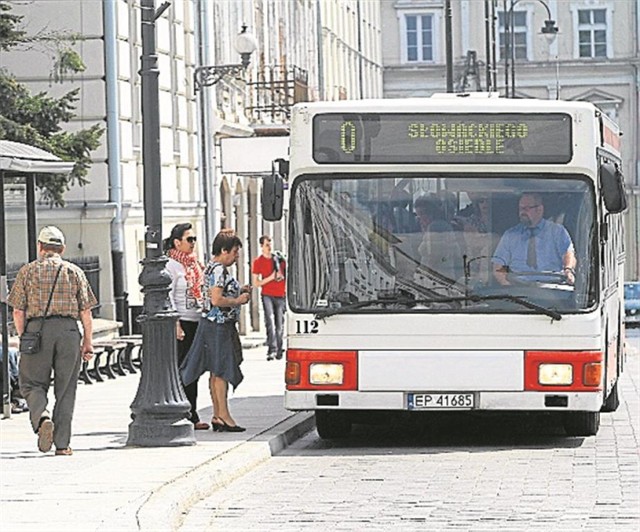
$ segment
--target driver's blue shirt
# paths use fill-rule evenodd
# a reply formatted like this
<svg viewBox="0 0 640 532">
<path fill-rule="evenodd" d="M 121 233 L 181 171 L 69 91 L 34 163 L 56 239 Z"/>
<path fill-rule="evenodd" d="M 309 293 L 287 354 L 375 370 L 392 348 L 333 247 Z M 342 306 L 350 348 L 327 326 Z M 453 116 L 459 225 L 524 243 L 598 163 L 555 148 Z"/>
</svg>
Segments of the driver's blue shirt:
<svg viewBox="0 0 640 532">
<path fill-rule="evenodd" d="M 561 272 L 563 268 L 563 256 L 569 251 L 573 251 L 574 247 L 570 236 L 564 226 L 542 219 L 534 228 L 537 268 L 527 265 L 527 254 L 530 235 L 529 227 L 521 223 L 505 231 L 492 257 L 492 262 L 497 265 L 508 266 L 510 271 L 515 272 L 547 271 L 556 272 Z"/>
</svg>

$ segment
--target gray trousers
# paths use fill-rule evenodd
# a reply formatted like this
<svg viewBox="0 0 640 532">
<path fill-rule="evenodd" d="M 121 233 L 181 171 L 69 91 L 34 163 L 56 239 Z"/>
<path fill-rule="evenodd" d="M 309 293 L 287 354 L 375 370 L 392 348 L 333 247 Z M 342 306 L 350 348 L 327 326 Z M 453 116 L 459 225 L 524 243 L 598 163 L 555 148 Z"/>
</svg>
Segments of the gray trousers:
<svg viewBox="0 0 640 532">
<path fill-rule="evenodd" d="M 20 390 L 29 408 L 30 419 L 34 432 L 38 430 L 41 417 L 50 417 L 54 424 L 54 446 L 60 450 L 69 447 L 72 419 L 74 408 L 81 360 L 80 351 L 81 337 L 76 320 L 72 318 L 55 318 L 45 319 L 42 329 L 42 345 L 39 353 L 28 355 L 22 354 L 20 358 L 19 378 Z M 54 389 L 55 403 L 52 417 L 48 409 L 48 394 L 52 369 L 54 376 Z M 27 331 L 36 331 L 40 326 L 40 320 L 34 319 L 27 324 Z"/>
</svg>

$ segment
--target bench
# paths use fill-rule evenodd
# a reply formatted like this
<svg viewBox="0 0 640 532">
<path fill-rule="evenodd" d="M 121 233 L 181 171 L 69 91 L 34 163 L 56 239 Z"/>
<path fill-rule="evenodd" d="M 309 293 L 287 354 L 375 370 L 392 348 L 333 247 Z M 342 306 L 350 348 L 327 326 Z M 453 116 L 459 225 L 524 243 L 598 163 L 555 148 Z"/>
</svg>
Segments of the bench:
<svg viewBox="0 0 640 532">
<path fill-rule="evenodd" d="M 115 369 L 121 375 L 125 375 L 121 362 L 121 354 L 127 348 L 127 343 L 120 341 L 118 337 L 108 340 L 101 340 L 93 343 L 95 354 L 94 352 L 95 359 L 92 374 L 99 381 L 103 382 L 102 374 L 106 375 L 109 379 L 116 379 Z M 102 355 L 106 355 L 104 364 L 100 363 Z"/>
<path fill-rule="evenodd" d="M 78 379 L 85 384 L 93 384 L 94 381 L 90 374 L 89 361 L 82 360 L 81 368 Z M 94 347 L 94 367 L 95 369 L 96 360 L 99 358 L 103 351 L 101 347 Z M 96 380 L 102 381 L 103 379 L 96 378 Z"/>
<path fill-rule="evenodd" d="M 119 336 L 109 339 L 102 339 L 93 343 L 94 351 L 94 357 L 93 362 L 83 361 L 78 379 L 86 384 L 105 381 L 104 375 L 109 379 L 115 379 L 118 375 L 123 376 L 137 373 L 137 368 L 141 367 L 142 349 L 142 335 L 130 335 L 126 336 Z M 134 359 L 134 351 L 137 351 L 137 357 Z"/>
<path fill-rule="evenodd" d="M 135 335 L 118 336 L 118 340 L 127 344 L 123 354 L 122 366 L 131 373 L 133 374 L 137 373 L 136 368 L 140 369 L 143 349 L 142 344 L 142 334 L 133 334 Z M 133 359 L 133 353 L 137 348 L 137 358 Z"/>
</svg>

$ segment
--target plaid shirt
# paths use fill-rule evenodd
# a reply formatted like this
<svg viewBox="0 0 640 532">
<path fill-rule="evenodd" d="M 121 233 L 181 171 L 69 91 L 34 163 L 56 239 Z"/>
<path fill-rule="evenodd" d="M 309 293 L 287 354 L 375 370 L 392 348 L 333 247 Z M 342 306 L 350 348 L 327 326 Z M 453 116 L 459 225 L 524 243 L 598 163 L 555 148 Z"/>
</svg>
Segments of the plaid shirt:
<svg viewBox="0 0 640 532">
<path fill-rule="evenodd" d="M 16 309 L 26 311 L 26 320 L 40 317 L 44 315 L 58 267 L 62 266 L 47 315 L 52 316 L 63 316 L 78 319 L 80 311 L 90 309 L 98 303 L 82 269 L 72 263 L 62 260 L 59 254 L 47 253 L 42 257 L 22 267 L 19 271 L 6 303 Z"/>
</svg>

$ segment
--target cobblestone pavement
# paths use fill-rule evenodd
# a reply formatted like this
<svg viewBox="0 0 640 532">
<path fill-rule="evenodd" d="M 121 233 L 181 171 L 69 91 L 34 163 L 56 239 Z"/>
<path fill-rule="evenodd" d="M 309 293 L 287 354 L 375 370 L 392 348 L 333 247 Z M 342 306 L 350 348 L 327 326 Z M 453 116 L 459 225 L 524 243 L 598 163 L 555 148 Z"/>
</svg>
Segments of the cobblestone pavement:
<svg viewBox="0 0 640 532">
<path fill-rule="evenodd" d="M 400 423 L 374 426 L 357 426 L 351 439 L 344 442 L 322 442 L 314 431 L 277 456 L 191 509 L 180 530 L 365 530 L 547 531 L 632 531 L 640 528 L 639 424 L 640 334 L 629 338 L 630 349 L 625 373 L 620 383 L 621 406 L 615 413 L 602 415 L 601 428 L 596 438 L 566 438 L 557 419 L 545 415 L 523 419 L 501 415 L 479 418 L 467 415 L 425 418 L 419 426 Z"/>
</svg>

